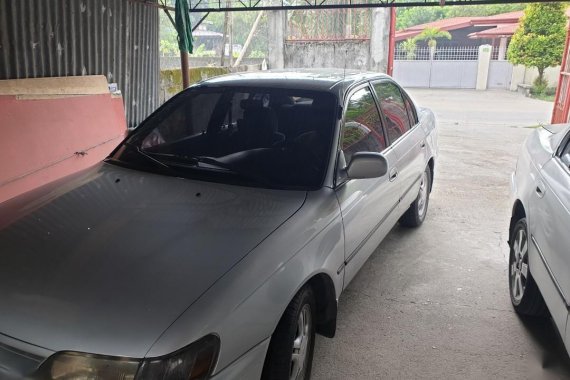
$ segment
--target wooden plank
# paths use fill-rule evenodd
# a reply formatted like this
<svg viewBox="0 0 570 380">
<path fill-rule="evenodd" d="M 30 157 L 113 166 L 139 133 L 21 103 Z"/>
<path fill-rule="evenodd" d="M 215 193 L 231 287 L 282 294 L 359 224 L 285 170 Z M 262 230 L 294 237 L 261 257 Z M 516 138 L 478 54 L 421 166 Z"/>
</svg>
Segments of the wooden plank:
<svg viewBox="0 0 570 380">
<path fill-rule="evenodd" d="M 17 96 L 24 95 L 31 96 L 36 95 L 40 96 L 53 95 L 65 95 L 69 96 L 78 95 L 88 95 L 109 94 L 108 84 L 105 76 L 101 75 L 93 76 L 59 77 L 45 78 L 22 79 L 6 80 L 0 80 L 0 95 L 8 95 Z"/>
</svg>

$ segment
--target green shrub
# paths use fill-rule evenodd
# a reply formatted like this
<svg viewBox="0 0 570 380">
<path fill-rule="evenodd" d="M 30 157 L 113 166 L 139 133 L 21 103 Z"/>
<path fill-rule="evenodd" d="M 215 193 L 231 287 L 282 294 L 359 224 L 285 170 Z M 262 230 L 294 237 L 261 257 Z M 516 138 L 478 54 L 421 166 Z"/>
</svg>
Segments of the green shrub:
<svg viewBox="0 0 570 380">
<path fill-rule="evenodd" d="M 556 93 L 556 87 L 547 87 L 545 90 L 544 94 L 548 96 L 554 96 Z"/>
<path fill-rule="evenodd" d="M 535 79 L 533 83 L 533 87 L 531 89 L 531 94 L 536 95 L 540 95 L 545 94 L 545 92 L 548 86 L 548 82 L 545 78 L 541 78 L 540 76 Z"/>
<path fill-rule="evenodd" d="M 258 50 L 254 50 L 249 54 L 249 58 L 264 58 L 266 57 L 266 53 L 262 51 Z"/>
<path fill-rule="evenodd" d="M 211 50 L 206 50 L 205 45 L 206 44 L 201 44 L 201 45 L 197 47 L 194 51 L 192 55 L 196 57 L 215 57 L 216 55 L 215 51 Z"/>
</svg>

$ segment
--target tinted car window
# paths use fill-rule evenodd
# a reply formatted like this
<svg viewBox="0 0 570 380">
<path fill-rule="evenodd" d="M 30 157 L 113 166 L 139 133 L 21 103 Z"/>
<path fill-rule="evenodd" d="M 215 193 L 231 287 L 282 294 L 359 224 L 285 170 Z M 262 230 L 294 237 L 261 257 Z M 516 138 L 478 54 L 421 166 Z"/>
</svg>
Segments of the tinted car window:
<svg viewBox="0 0 570 380">
<path fill-rule="evenodd" d="M 410 124 L 413 128 L 418 122 L 414 106 L 410 99 L 406 96 L 404 96 L 404 100 L 406 108 L 410 122 Z"/>
<path fill-rule="evenodd" d="M 346 162 L 349 162 L 353 153 L 366 151 L 371 152 L 380 152 L 387 148 L 380 116 L 377 109 L 375 101 L 370 90 L 366 87 L 355 92 L 350 98 L 347 105 L 345 120 L 343 130 L 341 147 L 345 156 Z"/>
<path fill-rule="evenodd" d="M 560 154 L 559 156 L 562 162 L 566 167 L 570 168 L 570 140 L 566 142 L 566 147 L 565 145 L 564 149 L 560 150 Z"/>
<path fill-rule="evenodd" d="M 337 101 L 334 95 L 324 92 L 265 88 L 196 88 L 188 90 L 168 103 L 142 124 L 128 140 L 124 149 L 119 149 L 113 158 L 123 163 L 131 163 L 144 170 L 159 170 L 161 165 L 170 169 L 172 174 L 207 180 L 226 182 L 236 182 L 272 188 L 316 188 L 322 183 L 328 162 Z"/>
<path fill-rule="evenodd" d="M 561 157 L 566 156 L 564 155 L 570 154 L 570 137 L 569 139 L 566 143 L 566 145 L 564 149 L 563 149 L 561 153 Z"/>
<path fill-rule="evenodd" d="M 385 117 L 387 123 L 386 128 L 389 139 L 392 142 L 396 140 L 411 128 L 410 121 L 402 95 L 399 88 L 394 84 L 390 82 L 380 82 L 373 85 L 380 103 L 381 110 Z"/>
</svg>

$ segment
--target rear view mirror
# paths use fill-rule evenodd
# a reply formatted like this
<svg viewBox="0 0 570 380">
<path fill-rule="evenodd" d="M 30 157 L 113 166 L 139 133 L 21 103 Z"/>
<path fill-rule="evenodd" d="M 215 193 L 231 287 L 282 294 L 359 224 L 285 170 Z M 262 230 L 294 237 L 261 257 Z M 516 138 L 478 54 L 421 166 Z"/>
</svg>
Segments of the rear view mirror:
<svg viewBox="0 0 570 380">
<path fill-rule="evenodd" d="M 388 164 L 386 159 L 381 153 L 367 152 L 359 152 L 352 155 L 351 161 L 346 169 L 347 178 L 354 179 L 378 178 L 386 175 L 388 168 Z"/>
</svg>

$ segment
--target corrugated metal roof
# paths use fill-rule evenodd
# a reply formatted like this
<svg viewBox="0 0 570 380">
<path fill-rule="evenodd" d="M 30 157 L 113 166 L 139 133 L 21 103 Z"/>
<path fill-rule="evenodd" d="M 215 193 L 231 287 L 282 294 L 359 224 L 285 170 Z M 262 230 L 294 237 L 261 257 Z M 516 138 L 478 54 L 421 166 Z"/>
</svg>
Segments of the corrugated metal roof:
<svg viewBox="0 0 570 380">
<path fill-rule="evenodd" d="M 0 0 L 0 79 L 11 79 L 65 76 L 94 75 L 101 74 L 106 76 L 109 82 L 116 82 L 123 94 L 127 119 L 130 127 L 137 125 L 158 106 L 159 65 L 158 46 L 158 9 L 134 2 L 118 0 Z"/>
</svg>

